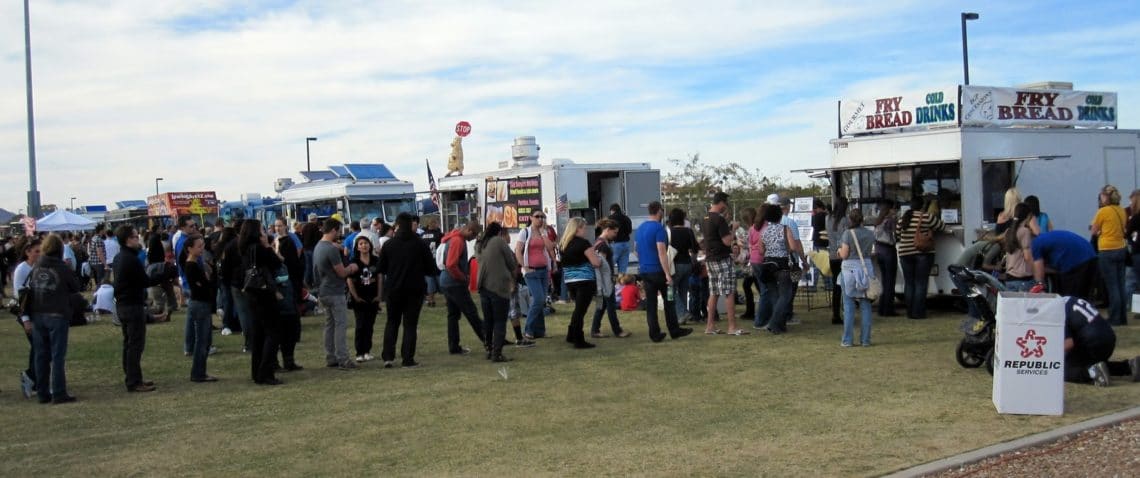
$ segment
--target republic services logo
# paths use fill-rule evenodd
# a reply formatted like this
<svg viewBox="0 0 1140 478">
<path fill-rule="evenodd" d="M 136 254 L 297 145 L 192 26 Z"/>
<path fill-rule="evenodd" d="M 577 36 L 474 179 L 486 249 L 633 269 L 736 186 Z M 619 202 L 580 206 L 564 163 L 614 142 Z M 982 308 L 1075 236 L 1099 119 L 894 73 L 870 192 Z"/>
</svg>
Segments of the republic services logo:
<svg viewBox="0 0 1140 478">
<path fill-rule="evenodd" d="M 1033 328 L 1026 331 L 1025 337 L 1018 337 L 1015 342 L 1021 349 L 1021 358 L 1035 357 L 1039 358 L 1044 356 L 1043 346 L 1047 343 L 1047 338 L 1043 336 L 1038 336 Z"/>
</svg>

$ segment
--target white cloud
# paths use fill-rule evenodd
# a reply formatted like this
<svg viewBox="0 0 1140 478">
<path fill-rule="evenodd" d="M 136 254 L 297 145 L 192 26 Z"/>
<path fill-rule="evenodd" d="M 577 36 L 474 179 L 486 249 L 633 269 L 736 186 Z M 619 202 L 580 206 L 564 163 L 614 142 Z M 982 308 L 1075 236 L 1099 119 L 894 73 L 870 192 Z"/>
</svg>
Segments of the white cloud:
<svg viewBox="0 0 1140 478">
<path fill-rule="evenodd" d="M 32 4 L 39 179 L 44 202 L 62 204 L 72 195 L 89 204 L 141 198 L 153 192 L 153 177 L 164 177 L 163 190 L 213 189 L 230 200 L 245 192 L 269 193 L 275 177 L 295 176 L 304 166 L 304 137 L 320 136 L 312 146 L 313 167 L 346 162 L 383 162 L 424 188 L 423 158 L 431 158 L 440 176 L 455 120 L 471 120 L 475 132 L 464 142 L 469 171 L 488 168 L 507 158 L 513 136 L 536 135 L 546 157 L 569 157 L 579 161 L 648 162 L 667 169 L 665 160 L 699 152 L 709 161 L 742 161 L 790 178 L 789 169 L 827 164 L 837 97 L 956 83 L 960 73 L 953 45 L 936 44 L 950 55 L 922 55 L 933 43 L 918 40 L 929 8 L 956 19 L 956 4 L 828 2 L 411 2 L 375 2 L 249 3 L 228 1 L 133 1 L 100 2 L 38 1 Z M 0 157 L 9 167 L 0 172 L 0 207 L 22 208 L 27 181 L 24 109 L 22 11 L 18 1 L 0 5 Z M 1018 74 L 1019 61 L 1003 66 L 999 48 L 981 46 L 989 33 L 981 31 L 973 66 L 980 77 L 1001 78 Z M 1089 43 L 1109 56 L 1129 55 L 1115 47 L 1136 24 L 1124 22 L 1107 28 L 1111 40 Z M 843 57 L 827 53 L 866 42 L 869 48 Z M 1058 45 L 1065 33 L 1023 36 Z M 1075 52 L 1056 68 L 1085 68 Z M 1104 88 L 1125 91 L 1106 77 Z"/>
</svg>

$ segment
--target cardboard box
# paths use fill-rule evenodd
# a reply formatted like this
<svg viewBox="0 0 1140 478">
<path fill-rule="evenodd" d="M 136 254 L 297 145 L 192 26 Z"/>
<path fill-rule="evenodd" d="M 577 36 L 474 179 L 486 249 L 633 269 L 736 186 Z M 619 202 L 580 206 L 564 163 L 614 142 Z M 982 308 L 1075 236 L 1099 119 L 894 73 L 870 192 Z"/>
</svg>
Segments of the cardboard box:
<svg viewBox="0 0 1140 478">
<path fill-rule="evenodd" d="M 998 412 L 1006 414 L 1061 415 L 1064 410 L 1064 347 L 1065 301 L 1057 294 L 1035 294 L 1011 292 L 1000 292 L 997 302 L 997 339 L 994 363 L 993 402 Z"/>
</svg>

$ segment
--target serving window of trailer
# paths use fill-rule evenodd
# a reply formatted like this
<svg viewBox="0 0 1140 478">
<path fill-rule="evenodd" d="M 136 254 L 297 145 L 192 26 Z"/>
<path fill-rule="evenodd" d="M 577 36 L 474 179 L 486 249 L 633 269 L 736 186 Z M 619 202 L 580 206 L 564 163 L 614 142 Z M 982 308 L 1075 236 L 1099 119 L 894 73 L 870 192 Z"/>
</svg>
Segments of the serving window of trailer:
<svg viewBox="0 0 1140 478">
<path fill-rule="evenodd" d="M 884 167 L 837 171 L 835 175 L 836 179 L 835 189 L 848 199 L 850 207 L 859 207 L 867 219 L 878 216 L 879 203 L 885 199 L 894 200 L 902 210 L 907 209 L 912 198 L 918 196 L 936 199 L 943 214 L 943 219 L 950 224 L 961 224 L 961 171 L 958 162 Z"/>
</svg>

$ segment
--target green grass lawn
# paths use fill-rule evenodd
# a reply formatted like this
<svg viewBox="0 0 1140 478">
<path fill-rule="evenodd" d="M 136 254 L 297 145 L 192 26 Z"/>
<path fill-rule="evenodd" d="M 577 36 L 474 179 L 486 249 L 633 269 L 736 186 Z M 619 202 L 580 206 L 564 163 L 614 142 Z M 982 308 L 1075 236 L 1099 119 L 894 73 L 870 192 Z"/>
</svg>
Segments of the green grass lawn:
<svg viewBox="0 0 1140 478">
<path fill-rule="evenodd" d="M 990 399 L 991 377 L 982 369 L 962 369 L 954 360 L 960 313 L 933 310 L 931 320 L 879 319 L 874 326 L 874 348 L 840 348 L 840 327 L 831 325 L 827 309 L 797 312 L 804 322 L 785 335 L 714 336 L 695 335 L 654 345 L 647 339 L 644 312 L 621 313 L 622 322 L 636 335 L 628 339 L 596 339 L 597 349 L 576 351 L 563 341 L 570 309 L 561 305 L 547 325 L 553 336 L 531 349 L 508 348 L 507 380 L 479 353 L 456 357 L 446 354 L 444 307 L 425 308 L 420 327 L 419 370 L 383 369 L 377 360 L 351 372 L 323 368 L 322 318 L 307 317 L 297 358 L 307 369 L 279 375 L 287 384 L 275 388 L 252 384 L 240 336 L 214 337 L 222 352 L 210 358 L 208 370 L 222 381 L 199 385 L 188 380 L 190 361 L 181 354 L 183 314 L 170 323 L 150 325 L 143 365 L 146 378 L 158 382 L 155 394 L 128 394 L 123 390 L 120 363 L 121 334 L 108 320 L 72 330 L 68 360 L 69 389 L 81 401 L 52 407 L 24 399 L 18 389 L 17 373 L 26 362 L 27 343 L 13 322 L 0 329 L 0 405 L 5 412 L 0 419 L 0 476 L 242 475 L 281 476 L 528 475 L 644 475 L 853 476 L 876 475 L 1138 405 L 1140 384 L 1119 382 L 1106 389 L 1066 384 L 1066 415 L 1059 417 L 997 415 Z M 1140 326 L 1118 328 L 1117 358 L 1140 354 Z M 463 342 L 474 349 L 478 345 L 470 328 L 462 324 Z"/>
</svg>

